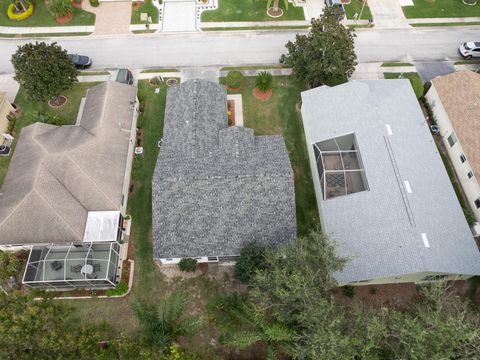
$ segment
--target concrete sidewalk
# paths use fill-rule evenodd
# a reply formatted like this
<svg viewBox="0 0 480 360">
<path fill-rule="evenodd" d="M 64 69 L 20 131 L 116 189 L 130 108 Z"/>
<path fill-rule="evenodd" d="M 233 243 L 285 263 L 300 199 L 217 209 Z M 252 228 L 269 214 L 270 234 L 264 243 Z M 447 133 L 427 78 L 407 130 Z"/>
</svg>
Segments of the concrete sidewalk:
<svg viewBox="0 0 480 360">
<path fill-rule="evenodd" d="M 93 33 L 95 26 L 64 26 L 42 27 L 10 27 L 0 26 L 0 34 L 13 34 L 11 35 L 20 34 L 33 34 L 68 33 Z"/>
<path fill-rule="evenodd" d="M 463 17 L 461 18 L 455 17 L 451 18 L 425 18 L 407 19 L 408 24 L 415 24 L 434 23 L 461 23 L 476 22 L 480 22 L 480 17 Z"/>
<path fill-rule="evenodd" d="M 310 22 L 303 20 L 294 20 L 290 21 L 257 21 L 251 22 L 247 21 L 231 22 L 201 22 L 200 27 L 203 28 L 228 28 L 251 27 L 260 27 L 283 26 L 306 26 L 310 25 Z"/>
</svg>

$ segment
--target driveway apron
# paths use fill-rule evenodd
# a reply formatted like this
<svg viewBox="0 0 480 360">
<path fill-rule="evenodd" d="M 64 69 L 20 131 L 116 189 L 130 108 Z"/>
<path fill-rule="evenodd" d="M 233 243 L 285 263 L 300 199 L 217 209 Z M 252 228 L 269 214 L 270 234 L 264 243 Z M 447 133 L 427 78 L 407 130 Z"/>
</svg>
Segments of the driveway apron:
<svg viewBox="0 0 480 360">
<path fill-rule="evenodd" d="M 94 35 L 107 35 L 126 34 L 130 33 L 130 28 L 132 5 L 132 1 L 123 1 L 101 2 L 99 7 L 91 7 L 88 0 L 84 0 L 81 7 L 85 10 L 96 14 Z"/>
<path fill-rule="evenodd" d="M 376 29 L 401 28 L 408 28 L 410 27 L 405 17 L 400 4 L 399 0 L 369 0 L 368 3 L 372 14 Z"/>
<path fill-rule="evenodd" d="M 198 31 L 197 25 L 196 6 L 196 0 L 164 0 L 163 19 L 163 23 L 162 32 L 185 32 Z"/>
</svg>

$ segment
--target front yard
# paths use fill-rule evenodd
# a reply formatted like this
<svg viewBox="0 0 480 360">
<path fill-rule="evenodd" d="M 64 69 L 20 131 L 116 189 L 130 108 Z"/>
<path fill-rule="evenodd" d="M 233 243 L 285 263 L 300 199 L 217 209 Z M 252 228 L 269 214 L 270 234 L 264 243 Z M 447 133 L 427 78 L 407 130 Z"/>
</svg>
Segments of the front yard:
<svg viewBox="0 0 480 360">
<path fill-rule="evenodd" d="M 423 94 L 424 90 L 424 86 L 422 81 L 419 75 L 415 72 L 400 73 L 396 72 L 398 73 L 385 73 L 383 74 L 385 79 L 409 79 L 413 89 L 417 97 L 418 98 L 419 98 L 424 95 Z"/>
<path fill-rule="evenodd" d="M 273 95 L 268 101 L 259 101 L 252 95 L 255 83 L 255 77 L 245 77 L 243 83 L 243 87 L 241 91 L 243 104 L 244 126 L 255 130 L 255 135 L 268 135 L 279 134 L 284 136 L 295 178 L 295 189 L 298 235 L 304 235 L 319 223 L 317 205 L 311 175 L 301 115 L 297 108 L 300 98 L 300 92 L 304 90 L 303 85 L 289 76 L 275 76 L 273 84 Z"/>
<path fill-rule="evenodd" d="M 272 18 L 266 14 L 267 6 L 267 1 L 259 0 L 219 0 L 219 6 L 217 10 L 206 11 L 202 12 L 201 21 L 206 22 L 223 22 L 246 21 L 273 21 L 296 20 L 305 20 L 305 15 L 302 7 L 294 7 L 293 4 L 289 4 L 288 10 L 285 10 L 283 0 L 280 0 L 279 6 L 284 12 L 282 16 L 278 18 Z"/>
<path fill-rule="evenodd" d="M 66 124 L 70 125 L 75 123 L 80 105 L 81 98 L 85 96 L 87 89 L 99 83 L 75 83 L 72 89 L 62 92 L 62 94 L 68 98 L 68 102 L 63 106 L 56 109 L 50 108 L 47 102 L 39 102 L 30 100 L 21 87 L 15 99 L 15 103 L 20 107 L 21 114 L 15 124 L 13 134 L 17 139 L 20 134 L 22 128 L 38 121 L 42 121 L 54 123 L 58 125 Z M 7 157 L 0 157 L 0 187 L 5 176 L 11 159 L 13 154 Z"/>
<path fill-rule="evenodd" d="M 348 19 L 368 20 L 372 20 L 372 15 L 369 7 L 366 3 L 361 14 L 361 18 L 359 17 L 362 10 L 363 2 L 362 0 L 351 0 L 351 3 L 349 4 L 344 5 L 347 18 Z M 357 18 L 355 18 L 355 14 L 357 14 Z"/>
<path fill-rule="evenodd" d="M 141 13 L 147 13 L 151 18 L 153 24 L 157 24 L 159 20 L 159 15 L 158 8 L 152 4 L 152 0 L 146 0 L 143 2 L 133 2 L 132 5 L 131 24 L 146 24 L 146 22 L 140 20 Z"/>
<path fill-rule="evenodd" d="M 471 6 L 463 4 L 462 0 L 413 0 L 414 6 L 403 6 L 402 9 L 407 18 L 435 18 L 458 17 L 476 17 L 480 16 L 480 4 L 478 4 Z"/>
<path fill-rule="evenodd" d="M 56 22 L 54 17 L 48 12 L 43 0 L 31 0 L 34 6 L 33 15 L 27 19 L 22 21 L 13 21 L 8 18 L 7 13 L 7 9 L 10 4 L 10 1 L 4 1 L 0 2 L 0 26 L 23 27 L 40 27 L 63 26 L 71 26 L 94 25 L 95 21 L 95 14 L 80 9 L 74 8 L 73 15 L 73 19 L 69 22 L 65 24 L 60 24 Z M 89 0 L 82 0 L 87 1 Z"/>
</svg>

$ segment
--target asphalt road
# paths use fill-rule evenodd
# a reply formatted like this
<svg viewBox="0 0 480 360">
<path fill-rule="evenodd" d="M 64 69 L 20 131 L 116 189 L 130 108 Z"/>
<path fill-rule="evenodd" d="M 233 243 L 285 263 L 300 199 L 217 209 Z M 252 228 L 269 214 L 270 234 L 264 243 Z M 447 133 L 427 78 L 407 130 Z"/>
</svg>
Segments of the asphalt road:
<svg viewBox="0 0 480 360">
<path fill-rule="evenodd" d="M 145 36 L 93 37 L 60 37 L 55 40 L 69 51 L 91 56 L 93 60 L 92 69 L 117 68 L 125 67 L 133 69 L 161 66 L 172 67 L 223 66 L 227 65 L 270 64 L 278 62 L 279 56 L 285 52 L 285 43 L 295 38 L 295 31 L 253 32 L 218 33 L 212 32 L 181 34 L 157 34 Z M 356 49 L 359 62 L 392 61 L 429 61 L 458 59 L 457 49 L 460 43 L 469 40 L 480 40 L 480 29 L 469 27 L 451 27 L 430 29 L 414 28 L 407 30 L 357 30 Z M 0 73 L 9 73 L 14 72 L 10 63 L 10 57 L 18 45 L 32 40 L 0 39 Z M 44 39 L 41 41 L 55 41 L 52 39 Z"/>
</svg>

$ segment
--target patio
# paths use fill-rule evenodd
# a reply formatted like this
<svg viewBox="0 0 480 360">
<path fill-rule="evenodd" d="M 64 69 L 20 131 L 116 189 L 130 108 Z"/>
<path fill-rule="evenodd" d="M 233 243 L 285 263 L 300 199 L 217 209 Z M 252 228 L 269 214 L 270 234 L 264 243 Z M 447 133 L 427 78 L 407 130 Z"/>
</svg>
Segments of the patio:
<svg viewBox="0 0 480 360">
<path fill-rule="evenodd" d="M 110 243 L 94 244 L 81 244 L 38 246 L 32 247 L 25 272 L 24 276 L 23 283 L 31 287 L 62 288 L 76 288 L 80 287 L 93 288 L 106 288 L 115 286 L 116 276 L 119 257 L 119 244 L 115 242 Z"/>
</svg>

